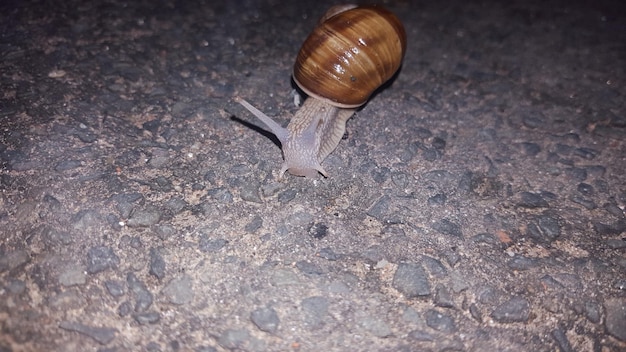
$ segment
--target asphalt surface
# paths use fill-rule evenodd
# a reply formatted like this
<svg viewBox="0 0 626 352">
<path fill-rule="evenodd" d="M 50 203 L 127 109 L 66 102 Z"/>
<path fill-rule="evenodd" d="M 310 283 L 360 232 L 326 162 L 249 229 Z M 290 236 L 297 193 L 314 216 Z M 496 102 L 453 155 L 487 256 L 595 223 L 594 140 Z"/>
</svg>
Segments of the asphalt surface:
<svg viewBox="0 0 626 352">
<path fill-rule="evenodd" d="M 285 126 L 298 98 L 290 74 L 299 46 L 331 2 L 235 1 L 231 2 L 119 1 L 25 1 L 0 3 L 0 351 L 626 351 L 626 6 L 622 1 L 565 2 L 437 2 L 389 1 L 384 4 L 403 21 L 409 41 L 401 72 L 348 122 L 345 137 L 322 165 L 330 176 L 313 180 L 291 176 L 276 178 L 283 158 L 275 138 L 232 98 L 240 95 Z"/>
</svg>

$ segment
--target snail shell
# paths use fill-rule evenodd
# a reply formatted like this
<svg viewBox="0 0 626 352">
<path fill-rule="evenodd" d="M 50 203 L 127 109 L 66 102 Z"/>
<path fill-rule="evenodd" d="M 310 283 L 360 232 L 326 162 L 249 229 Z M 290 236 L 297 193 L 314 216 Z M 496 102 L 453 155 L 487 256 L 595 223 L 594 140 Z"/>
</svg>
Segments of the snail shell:
<svg viewBox="0 0 626 352">
<path fill-rule="evenodd" d="M 373 92 L 393 76 L 400 66 L 406 49 L 406 34 L 403 26 L 396 16 L 380 6 L 367 6 L 341 5 L 330 8 L 303 44 L 298 54 L 293 72 L 294 81 L 309 97 L 291 120 L 286 129 L 238 96 L 235 99 L 270 128 L 282 144 L 284 162 L 279 173 L 279 178 L 287 171 L 294 175 L 310 177 L 314 177 L 319 173 L 327 177 L 326 171 L 322 168 L 321 163 L 336 147 L 344 134 L 346 121 L 352 116 L 355 110 L 366 102 Z"/>
<path fill-rule="evenodd" d="M 406 48 L 406 34 L 403 26 L 394 14 L 379 6 L 348 7 L 344 4 L 329 9 L 320 23 L 307 38 L 299 51 L 293 71 L 293 78 L 297 85 L 310 96 L 327 101 L 333 105 L 345 108 L 353 108 L 364 104 L 375 90 L 392 77 L 400 67 Z"/>
</svg>

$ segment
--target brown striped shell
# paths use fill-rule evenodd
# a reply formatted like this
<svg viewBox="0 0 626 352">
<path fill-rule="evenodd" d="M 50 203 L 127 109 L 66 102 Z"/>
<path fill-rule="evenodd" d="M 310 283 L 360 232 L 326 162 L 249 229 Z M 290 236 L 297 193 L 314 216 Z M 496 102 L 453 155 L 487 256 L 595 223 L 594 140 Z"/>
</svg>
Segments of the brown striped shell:
<svg viewBox="0 0 626 352">
<path fill-rule="evenodd" d="M 298 54 L 293 73 L 294 82 L 308 95 L 326 101 L 332 105 L 344 108 L 354 108 L 364 104 L 375 90 L 391 78 L 400 67 L 406 48 L 406 35 L 403 25 L 394 14 L 379 6 L 352 6 L 341 5 L 329 9 L 318 25 L 304 42 Z"/>
</svg>

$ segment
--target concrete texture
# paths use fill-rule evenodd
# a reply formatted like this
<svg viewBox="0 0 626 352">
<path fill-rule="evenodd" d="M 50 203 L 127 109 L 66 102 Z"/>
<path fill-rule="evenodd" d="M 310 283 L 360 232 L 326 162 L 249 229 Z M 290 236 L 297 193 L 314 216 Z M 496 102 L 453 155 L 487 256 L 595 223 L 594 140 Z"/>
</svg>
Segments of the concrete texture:
<svg viewBox="0 0 626 352">
<path fill-rule="evenodd" d="M 290 73 L 299 45 L 331 2 L 238 1 L 234 2 L 117 1 L 28 1 L 3 1 L 0 8 L 0 351 L 625 351 L 626 347 L 626 15 L 624 2 L 437 2 L 389 1 L 384 4 L 405 22 L 409 48 L 399 75 L 348 122 L 345 138 L 323 164 L 331 177 L 313 180 L 289 176 L 278 182 L 276 173 L 282 161 L 279 146 L 261 123 L 231 99 L 239 94 L 284 125 L 296 110 Z"/>
</svg>

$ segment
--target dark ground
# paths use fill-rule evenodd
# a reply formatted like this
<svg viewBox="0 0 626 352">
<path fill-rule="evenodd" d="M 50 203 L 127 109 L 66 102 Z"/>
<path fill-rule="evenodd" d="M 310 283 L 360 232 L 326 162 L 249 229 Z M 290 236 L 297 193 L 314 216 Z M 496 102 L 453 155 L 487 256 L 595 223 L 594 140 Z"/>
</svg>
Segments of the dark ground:
<svg viewBox="0 0 626 352">
<path fill-rule="evenodd" d="M 0 234 L 0 351 L 626 351 L 626 14 L 624 2 L 486 2 L 480 5 L 444 2 L 389 1 L 386 5 L 405 22 L 409 47 L 400 74 L 348 122 L 346 138 L 323 164 L 331 178 L 312 180 L 290 176 L 280 182 L 275 179 L 282 154 L 259 122 L 231 99 L 239 94 L 286 125 L 285 115 L 296 111 L 290 73 L 298 47 L 329 4 L 284 4 L 280 1 L 240 1 L 222 5 L 147 1 L 112 1 L 22 1 L 0 5 Z"/>
</svg>

